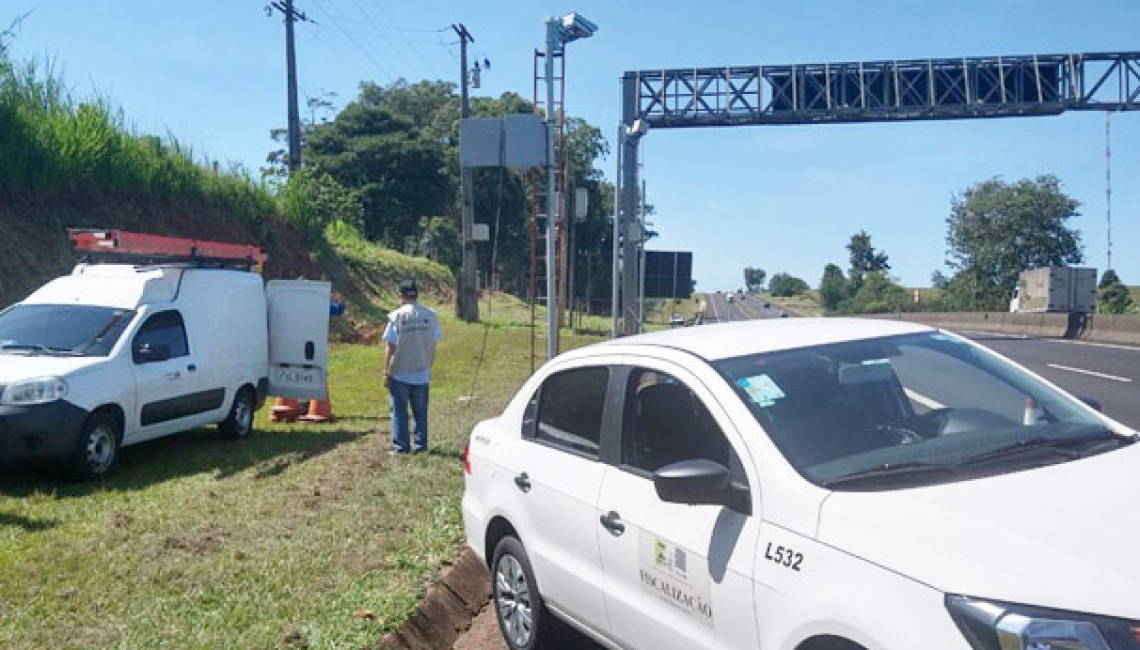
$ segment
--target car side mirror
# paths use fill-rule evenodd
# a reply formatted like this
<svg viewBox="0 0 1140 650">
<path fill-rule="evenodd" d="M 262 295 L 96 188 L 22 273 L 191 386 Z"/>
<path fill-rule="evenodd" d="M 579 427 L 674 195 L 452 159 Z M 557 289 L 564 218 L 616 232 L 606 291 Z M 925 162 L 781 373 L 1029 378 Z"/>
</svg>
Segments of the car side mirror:
<svg viewBox="0 0 1140 650">
<path fill-rule="evenodd" d="M 170 345 L 164 344 L 150 344 L 148 343 L 137 349 L 134 355 L 134 359 L 135 363 L 140 364 L 165 361 L 169 359 L 171 355 Z"/>
<path fill-rule="evenodd" d="M 1078 399 L 1085 404 L 1095 410 L 1099 412 L 1103 412 L 1103 407 L 1101 403 L 1097 400 L 1087 396 L 1079 396 Z"/>
<path fill-rule="evenodd" d="M 659 498 L 663 501 L 691 505 L 720 505 L 746 514 L 750 513 L 750 497 L 747 489 L 732 483 L 729 469 L 713 461 L 705 459 L 696 459 L 677 462 L 658 469 L 652 477 Z"/>
</svg>

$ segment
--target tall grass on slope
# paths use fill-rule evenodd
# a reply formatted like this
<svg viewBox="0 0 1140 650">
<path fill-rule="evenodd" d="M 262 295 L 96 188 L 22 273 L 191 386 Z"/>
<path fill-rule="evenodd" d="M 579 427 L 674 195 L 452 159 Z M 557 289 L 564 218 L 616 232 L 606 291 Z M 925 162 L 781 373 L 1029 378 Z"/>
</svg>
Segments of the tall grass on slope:
<svg viewBox="0 0 1140 650">
<path fill-rule="evenodd" d="M 60 76 L 49 63 L 41 69 L 35 62 L 16 62 L 11 59 L 0 35 L 0 191 L 24 191 L 39 192 L 66 189 L 93 189 L 145 193 L 173 200 L 203 201 L 213 203 L 243 218 L 258 221 L 277 210 L 270 191 L 243 172 L 218 174 L 194 162 L 192 152 L 174 139 L 134 134 L 127 127 L 123 113 L 103 97 L 81 102 L 73 100 Z"/>
</svg>

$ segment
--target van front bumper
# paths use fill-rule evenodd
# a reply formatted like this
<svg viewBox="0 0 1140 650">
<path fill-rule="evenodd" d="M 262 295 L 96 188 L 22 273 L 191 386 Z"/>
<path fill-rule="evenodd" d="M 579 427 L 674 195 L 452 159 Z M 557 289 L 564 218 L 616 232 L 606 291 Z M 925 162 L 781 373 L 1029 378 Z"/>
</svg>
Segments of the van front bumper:
<svg viewBox="0 0 1140 650">
<path fill-rule="evenodd" d="M 58 458 L 66 455 L 75 449 L 80 431 L 89 415 L 87 411 L 65 400 L 59 400 L 53 403 L 24 406 L 0 406 L 0 462 Z"/>
</svg>

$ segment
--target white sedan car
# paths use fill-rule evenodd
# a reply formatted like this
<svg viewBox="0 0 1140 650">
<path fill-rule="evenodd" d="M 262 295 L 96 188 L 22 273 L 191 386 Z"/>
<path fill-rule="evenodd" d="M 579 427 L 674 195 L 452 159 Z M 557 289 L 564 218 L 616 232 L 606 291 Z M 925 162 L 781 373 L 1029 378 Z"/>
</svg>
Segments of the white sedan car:
<svg viewBox="0 0 1140 650">
<path fill-rule="evenodd" d="M 968 340 L 922 326 L 889 321 L 790 318 L 672 330 L 599 344 L 558 356 L 530 379 L 500 417 L 478 424 L 469 441 L 463 512 L 468 543 L 492 571 L 494 603 L 505 639 L 513 650 L 539 649 L 571 627 L 609 648 L 676 650 L 739 648 L 774 650 L 1140 650 L 1140 521 L 1133 504 L 1140 491 L 1140 450 L 1135 433 L 1028 371 Z"/>
</svg>

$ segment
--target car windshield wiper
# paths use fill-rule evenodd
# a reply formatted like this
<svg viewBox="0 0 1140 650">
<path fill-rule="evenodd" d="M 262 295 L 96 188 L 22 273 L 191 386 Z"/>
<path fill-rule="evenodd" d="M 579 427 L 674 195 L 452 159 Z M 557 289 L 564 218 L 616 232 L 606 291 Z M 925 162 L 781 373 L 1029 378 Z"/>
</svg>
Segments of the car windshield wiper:
<svg viewBox="0 0 1140 650">
<path fill-rule="evenodd" d="M 0 351 L 10 350 L 29 351 L 50 356 L 83 356 L 81 352 L 59 348 L 52 348 L 39 343 L 27 344 L 5 343 L 7 344 L 0 344 Z"/>
<path fill-rule="evenodd" d="M 839 487 L 867 486 L 887 482 L 893 482 L 898 479 L 924 478 L 930 476 L 942 474 L 951 474 L 955 472 L 955 467 L 950 465 L 912 461 L 898 463 L 887 463 L 836 477 L 823 483 L 823 487 L 831 489 Z"/>
<path fill-rule="evenodd" d="M 1006 459 L 1043 450 L 1054 452 L 1069 460 L 1077 459 L 1100 452 L 1110 443 L 1114 446 L 1122 446 L 1136 442 L 1136 436 L 1123 436 L 1106 429 L 1100 429 L 1095 432 L 1080 436 L 1070 437 L 1055 437 L 1037 436 L 1021 440 L 1008 445 L 974 455 L 963 461 L 962 465 L 983 464 L 990 461 Z"/>
<path fill-rule="evenodd" d="M 16 350 L 36 352 L 37 353 L 51 355 L 53 350 L 41 344 L 27 344 L 5 343 L 0 345 L 0 351 L 5 350 Z"/>
</svg>

